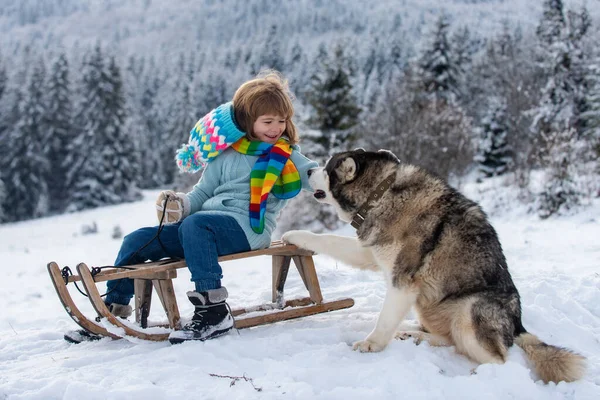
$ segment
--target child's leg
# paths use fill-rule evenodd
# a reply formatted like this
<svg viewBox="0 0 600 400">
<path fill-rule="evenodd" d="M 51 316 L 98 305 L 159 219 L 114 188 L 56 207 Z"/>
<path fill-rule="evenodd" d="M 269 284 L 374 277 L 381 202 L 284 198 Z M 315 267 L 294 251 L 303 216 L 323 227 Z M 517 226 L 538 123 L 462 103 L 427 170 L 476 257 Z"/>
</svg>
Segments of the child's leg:
<svg viewBox="0 0 600 400">
<path fill-rule="evenodd" d="M 123 240 L 119 253 L 115 262 L 115 266 L 122 266 L 142 263 L 148 260 L 155 261 L 165 257 L 175 257 L 184 258 L 183 249 L 180 243 L 178 234 L 179 224 L 175 224 L 164 226 L 160 234 L 160 239 L 164 247 L 164 249 L 155 237 L 159 227 L 148 227 L 139 229 L 126 236 Z M 119 280 L 111 280 L 107 282 L 107 288 L 110 292 L 105 299 L 105 303 L 129 304 L 130 301 L 134 294 L 134 285 L 132 279 L 123 279 Z M 141 248 L 149 242 L 147 246 L 142 249 Z"/>
<path fill-rule="evenodd" d="M 195 284 L 197 293 L 221 287 L 222 269 L 218 262 L 219 256 L 251 250 L 244 232 L 234 218 L 228 216 L 209 214 L 200 212 L 187 217 L 181 224 L 179 231 L 179 238 L 184 250 L 187 265 L 191 273 L 191 279 Z"/>
</svg>

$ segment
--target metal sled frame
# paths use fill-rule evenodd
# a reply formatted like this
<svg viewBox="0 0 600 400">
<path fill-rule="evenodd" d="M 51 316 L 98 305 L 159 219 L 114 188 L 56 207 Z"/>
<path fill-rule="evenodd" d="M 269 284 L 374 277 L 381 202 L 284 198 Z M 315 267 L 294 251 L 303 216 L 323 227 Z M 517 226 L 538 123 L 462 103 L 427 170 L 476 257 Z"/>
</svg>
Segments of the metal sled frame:
<svg viewBox="0 0 600 400">
<path fill-rule="evenodd" d="M 83 263 L 77 265 L 77 275 L 70 275 L 67 280 L 62 274 L 58 265 L 54 262 L 48 263 L 48 270 L 57 293 L 66 311 L 77 324 L 91 333 L 118 339 L 126 335 L 146 340 L 157 341 L 166 341 L 170 333 L 152 333 L 146 329 L 153 288 L 157 293 L 167 316 L 169 328 L 176 330 L 181 328 L 179 310 L 174 292 L 172 279 L 177 278 L 177 269 L 186 267 L 185 260 L 176 261 L 164 260 L 156 262 L 127 266 L 134 269 L 113 268 L 102 271 L 93 276 L 89 267 Z M 219 257 L 220 262 L 264 255 L 272 256 L 272 302 L 245 308 L 232 310 L 236 329 L 242 329 L 352 307 L 355 303 L 351 297 L 327 302 L 323 299 L 311 252 L 278 241 L 272 243 L 269 248 Z M 106 306 L 97 288 L 95 283 L 122 278 L 134 278 L 135 292 L 135 311 L 136 325 L 113 316 Z M 103 318 L 118 329 L 109 331 L 94 320 L 88 319 L 76 306 L 67 288 L 68 283 L 81 282 L 99 318 Z M 284 286 L 292 260 L 298 270 L 303 282 L 309 293 L 309 297 L 284 301 Z M 249 312 L 255 314 L 248 317 Z"/>
</svg>

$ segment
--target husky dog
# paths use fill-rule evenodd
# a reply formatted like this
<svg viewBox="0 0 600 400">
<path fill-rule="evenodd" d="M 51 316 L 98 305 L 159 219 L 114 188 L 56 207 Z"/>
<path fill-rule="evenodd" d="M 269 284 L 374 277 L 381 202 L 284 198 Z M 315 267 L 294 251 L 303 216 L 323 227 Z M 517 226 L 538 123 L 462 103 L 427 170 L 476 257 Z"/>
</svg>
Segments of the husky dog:
<svg viewBox="0 0 600 400">
<path fill-rule="evenodd" d="M 480 207 L 444 182 L 416 166 L 402 163 L 390 151 L 367 152 L 362 149 L 335 154 L 324 167 L 309 171 L 311 186 L 318 201 L 333 205 L 341 219 L 352 224 L 357 230 L 357 238 L 290 230 L 282 236 L 283 241 L 321 254 L 325 254 L 357 268 L 384 271 L 388 289 L 375 328 L 365 339 L 354 343 L 353 348 L 362 352 L 379 352 L 395 337 L 401 339 L 413 338 L 417 343 L 425 340 L 434 346 L 455 346 L 456 351 L 479 363 L 505 363 L 509 348 L 515 343 L 523 349 L 538 375 L 545 382 L 573 381 L 581 378 L 585 370 L 585 358 L 569 350 L 546 344 L 522 326 L 520 297 L 509 272 L 497 234 Z M 403 332 L 395 331 L 413 306 L 421 325 L 418 330 Z"/>
</svg>

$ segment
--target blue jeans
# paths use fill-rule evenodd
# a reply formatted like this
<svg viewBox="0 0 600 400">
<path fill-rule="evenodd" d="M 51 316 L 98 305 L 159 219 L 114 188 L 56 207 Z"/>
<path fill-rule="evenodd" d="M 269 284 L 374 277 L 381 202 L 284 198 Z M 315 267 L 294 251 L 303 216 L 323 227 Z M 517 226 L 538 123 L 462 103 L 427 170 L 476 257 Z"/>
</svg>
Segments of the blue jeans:
<svg viewBox="0 0 600 400">
<path fill-rule="evenodd" d="M 249 251 L 250 247 L 244 232 L 235 219 L 230 216 L 210 214 L 200 212 L 189 216 L 179 223 L 164 226 L 159 236 L 164 248 L 155 237 L 159 226 L 138 229 L 125 237 L 114 265 L 121 266 L 143 263 L 148 260 L 156 261 L 166 257 L 173 257 L 184 258 L 191 273 L 191 279 L 195 284 L 195 290 L 199 292 L 214 289 L 221 287 L 222 269 L 218 262 L 219 256 L 241 252 Z M 125 279 L 107 281 L 107 287 L 110 292 L 107 296 L 105 302 L 110 303 L 128 304 L 134 294 L 134 288 L 133 279 Z M 151 242 L 143 250 L 137 251 L 148 242 Z"/>
</svg>

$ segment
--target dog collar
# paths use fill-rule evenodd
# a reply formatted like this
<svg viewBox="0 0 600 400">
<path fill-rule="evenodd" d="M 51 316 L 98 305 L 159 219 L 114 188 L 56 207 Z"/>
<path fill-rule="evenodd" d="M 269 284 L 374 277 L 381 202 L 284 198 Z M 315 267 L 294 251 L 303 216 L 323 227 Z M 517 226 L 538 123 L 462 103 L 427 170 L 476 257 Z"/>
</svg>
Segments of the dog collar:
<svg viewBox="0 0 600 400">
<path fill-rule="evenodd" d="M 359 210 L 352 219 L 351 224 L 357 231 L 364 221 L 367 213 L 373 206 L 371 203 L 377 200 L 383 196 L 383 195 L 389 188 L 395 180 L 396 176 L 396 172 L 392 172 L 382 183 L 380 183 L 377 187 L 371 194 L 367 200 L 359 209 Z"/>
</svg>

